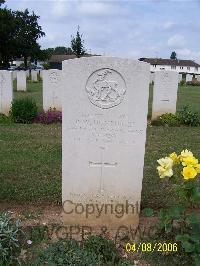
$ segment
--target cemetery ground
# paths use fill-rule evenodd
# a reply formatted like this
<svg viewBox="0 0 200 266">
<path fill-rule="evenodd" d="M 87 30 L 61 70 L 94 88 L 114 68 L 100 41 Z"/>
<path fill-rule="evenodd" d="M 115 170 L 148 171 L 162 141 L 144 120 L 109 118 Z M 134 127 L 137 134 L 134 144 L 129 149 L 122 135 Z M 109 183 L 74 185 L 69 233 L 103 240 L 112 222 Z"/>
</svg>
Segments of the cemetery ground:
<svg viewBox="0 0 200 266">
<path fill-rule="evenodd" d="M 26 125 L 22 124 L 1 124 L 0 127 L 0 198 L 0 211 L 9 210 L 13 211 L 16 218 L 19 214 L 25 225 L 34 225 L 38 223 L 58 222 L 58 219 L 61 209 L 61 124 L 53 124 L 49 125 L 35 124 Z M 143 208 L 150 208 L 154 209 L 155 217 L 144 218 L 141 214 L 143 224 L 147 224 L 155 221 L 159 209 L 177 205 L 178 199 L 176 192 L 169 186 L 167 182 L 160 180 L 156 171 L 156 160 L 174 151 L 178 153 L 187 148 L 193 151 L 196 157 L 200 159 L 200 127 L 191 127 L 185 126 L 175 127 L 153 126 L 149 124 L 147 130 L 147 135 L 144 174 L 141 207 Z M 183 86 L 179 87 L 177 109 L 179 109 L 183 106 L 190 105 L 192 110 L 196 112 L 200 112 L 200 87 Z M 14 98 L 19 98 L 25 96 L 31 96 L 37 103 L 39 110 L 42 110 L 42 83 L 32 83 L 28 82 L 27 92 L 16 92 L 16 84 L 14 84 Z M 150 87 L 150 94 L 149 101 L 152 102 L 152 87 Z M 143 262 L 137 265 L 148 265 Z M 149 106 L 149 117 L 151 113 L 151 109 Z"/>
</svg>

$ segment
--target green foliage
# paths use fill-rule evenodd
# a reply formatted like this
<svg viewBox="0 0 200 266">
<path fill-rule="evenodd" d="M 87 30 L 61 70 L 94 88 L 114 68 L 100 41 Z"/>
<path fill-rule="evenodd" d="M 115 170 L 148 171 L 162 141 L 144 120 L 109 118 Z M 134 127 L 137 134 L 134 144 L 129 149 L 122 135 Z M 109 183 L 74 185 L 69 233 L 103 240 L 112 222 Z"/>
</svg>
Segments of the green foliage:
<svg viewBox="0 0 200 266">
<path fill-rule="evenodd" d="M 179 242 L 184 252 L 188 253 L 191 258 L 191 265 L 199 266 L 200 258 L 200 214 L 196 213 L 186 214 L 184 207 L 175 207 L 167 209 L 161 209 L 159 213 L 159 218 L 157 226 L 161 230 L 162 234 L 169 235 L 171 240 L 175 242 Z M 175 221 L 176 226 L 173 225 Z"/>
<path fill-rule="evenodd" d="M 161 230 L 162 233 L 171 233 L 173 228 L 173 221 L 176 219 L 183 219 L 185 211 L 185 208 L 181 206 L 176 206 L 178 207 L 173 207 L 166 209 L 160 209 L 158 217 L 159 217 L 157 225 L 158 229 Z"/>
<path fill-rule="evenodd" d="M 81 244 L 73 240 L 60 240 L 52 244 L 46 249 L 40 250 L 39 254 L 37 255 L 37 259 L 31 264 L 32 266 L 55 265 L 66 265 L 73 266 L 71 265 L 88 266 L 98 266 L 109 265 L 124 266 L 128 266 L 132 265 L 126 260 L 121 259 L 113 242 L 104 238 L 100 236 L 91 236 Z"/>
<path fill-rule="evenodd" d="M 190 81 L 188 81 L 187 80 L 186 85 L 193 86 L 200 86 L 200 81 L 194 80 Z"/>
<path fill-rule="evenodd" d="M 162 115 L 158 118 L 150 123 L 153 125 L 158 126 L 162 125 L 173 126 L 187 125 L 190 126 L 199 126 L 200 124 L 200 117 L 198 113 L 192 111 L 189 106 L 184 106 L 181 110 L 176 113 L 178 114 L 167 113 Z"/>
<path fill-rule="evenodd" d="M 10 114 L 12 119 L 15 123 L 26 123 L 24 124 L 32 123 L 35 118 L 37 115 L 37 107 L 35 102 L 30 98 L 26 97 L 26 98 L 17 99 L 13 101 Z"/>
<path fill-rule="evenodd" d="M 109 262 L 113 263 L 111 264 L 113 265 L 118 262 L 119 262 L 120 258 L 117 252 L 116 247 L 113 241 L 109 240 L 106 239 L 100 236 L 90 236 L 89 238 L 85 240 L 84 245 L 87 250 L 96 254 L 96 256 L 99 256 L 104 263 Z"/>
<path fill-rule="evenodd" d="M 57 242 L 50 245 L 47 249 L 41 250 L 37 257 L 38 257 L 31 265 L 35 266 L 52 265 L 58 265 L 62 266 L 63 265 L 70 266 L 74 265 L 87 266 L 95 266 L 100 265 L 100 257 L 96 256 L 95 254 L 90 252 L 85 249 L 81 248 L 80 244 L 79 244 L 73 240 L 61 240 Z"/>
<path fill-rule="evenodd" d="M 16 35 L 16 43 L 17 43 L 16 47 L 17 53 L 23 56 L 24 58 L 24 63 L 26 68 L 27 66 L 27 60 L 28 56 L 31 56 L 31 58 L 35 58 L 39 52 L 40 51 L 40 47 L 37 42 L 37 40 L 41 37 L 45 36 L 45 34 L 42 30 L 41 26 L 38 25 L 38 22 L 39 16 L 35 15 L 35 13 L 30 14 L 27 8 L 25 11 L 16 11 L 15 13 L 16 27 L 17 30 Z"/>
<path fill-rule="evenodd" d="M 5 3 L 5 0 L 0 0 L 0 6 Z"/>
<path fill-rule="evenodd" d="M 148 217 L 153 216 L 154 212 L 155 211 L 151 208 L 144 208 L 142 211 L 142 213 L 143 215 Z"/>
<path fill-rule="evenodd" d="M 43 66 L 45 70 L 51 69 L 50 68 L 50 67 L 49 63 L 44 63 Z"/>
<path fill-rule="evenodd" d="M 15 54 L 15 48 L 16 44 L 15 39 L 16 33 L 15 14 L 14 12 L 5 8 L 0 8 L 0 26 L 1 24 L 0 31 L 0 66 L 3 67 L 8 67 L 9 65 L 9 61 Z"/>
<path fill-rule="evenodd" d="M 189 106 L 184 106 L 178 113 L 178 118 L 181 124 L 192 126 L 196 126 L 200 125 L 200 118 L 198 113 L 194 112 L 192 112 Z"/>
<path fill-rule="evenodd" d="M 42 30 L 41 26 L 38 25 L 39 16 L 35 15 L 34 12 L 30 14 L 27 8 L 25 11 L 15 11 L 9 10 L 5 7 L 6 8 L 0 8 L 0 25 L 1 23 L 0 32 L 1 37 L 0 42 L 0 64 L 4 67 L 8 67 L 10 62 L 14 58 L 24 56 L 24 62 L 26 68 L 27 66 L 27 59 L 29 56 L 33 59 L 37 58 L 40 52 L 40 47 L 37 41 L 40 37 L 44 36 L 46 34 Z"/>
<path fill-rule="evenodd" d="M 3 114 L 0 114 L 0 124 L 10 124 L 11 122 L 11 118 Z"/>
<path fill-rule="evenodd" d="M 15 265 L 20 262 L 18 258 L 21 251 L 21 245 L 19 239 L 22 232 L 20 228 L 20 223 L 19 221 L 13 222 L 9 213 L 1 213 L 0 216 L 0 265 L 5 266 L 11 265 Z"/>
<path fill-rule="evenodd" d="M 174 50 L 171 54 L 170 59 L 177 59 L 177 55 L 175 51 Z"/>
<path fill-rule="evenodd" d="M 175 126 L 179 126 L 180 124 L 179 117 L 178 119 L 177 115 L 171 113 L 167 113 L 162 115 L 157 119 L 158 120 L 152 121 L 152 125 L 160 125 Z"/>
<path fill-rule="evenodd" d="M 79 31 L 79 26 L 77 32 L 76 37 L 73 37 L 72 35 L 71 46 L 72 51 L 78 58 L 85 54 L 86 51 L 85 51 L 83 43 L 84 45 L 84 39 L 83 41 L 82 36 Z"/>
<path fill-rule="evenodd" d="M 184 86 L 186 84 L 185 80 L 181 80 L 179 84 L 181 85 L 179 86 Z"/>
<path fill-rule="evenodd" d="M 73 54 L 73 52 L 71 48 L 70 47 L 58 46 L 59 47 L 55 47 L 53 53 L 54 54 L 60 55 L 65 54 Z"/>
</svg>

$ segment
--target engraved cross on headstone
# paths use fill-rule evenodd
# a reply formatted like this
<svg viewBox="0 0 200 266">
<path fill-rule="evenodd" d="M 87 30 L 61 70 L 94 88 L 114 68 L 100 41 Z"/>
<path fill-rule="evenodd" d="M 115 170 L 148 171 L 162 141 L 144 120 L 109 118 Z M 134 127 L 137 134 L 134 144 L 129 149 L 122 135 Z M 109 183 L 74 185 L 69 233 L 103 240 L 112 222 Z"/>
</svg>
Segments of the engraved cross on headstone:
<svg viewBox="0 0 200 266">
<path fill-rule="evenodd" d="M 89 161 L 89 166 L 92 167 L 100 167 L 101 170 L 100 175 L 100 192 L 103 192 L 104 191 L 103 182 L 103 169 L 109 167 L 115 167 L 119 164 L 116 162 L 112 163 L 108 162 L 105 162 L 103 158 L 103 152 L 104 154 L 105 147 L 100 147 L 101 154 L 101 158 L 100 162 L 97 162 Z"/>
</svg>

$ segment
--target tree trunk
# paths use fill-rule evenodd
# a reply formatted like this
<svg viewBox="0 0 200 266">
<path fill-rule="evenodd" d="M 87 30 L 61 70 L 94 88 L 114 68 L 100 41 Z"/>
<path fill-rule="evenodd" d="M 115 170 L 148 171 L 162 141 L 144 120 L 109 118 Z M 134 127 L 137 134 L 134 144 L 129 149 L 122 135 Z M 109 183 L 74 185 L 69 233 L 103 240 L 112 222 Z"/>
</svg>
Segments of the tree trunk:
<svg viewBox="0 0 200 266">
<path fill-rule="evenodd" d="M 24 56 L 24 64 L 26 69 L 27 67 L 28 64 L 27 63 L 27 56 Z"/>
</svg>

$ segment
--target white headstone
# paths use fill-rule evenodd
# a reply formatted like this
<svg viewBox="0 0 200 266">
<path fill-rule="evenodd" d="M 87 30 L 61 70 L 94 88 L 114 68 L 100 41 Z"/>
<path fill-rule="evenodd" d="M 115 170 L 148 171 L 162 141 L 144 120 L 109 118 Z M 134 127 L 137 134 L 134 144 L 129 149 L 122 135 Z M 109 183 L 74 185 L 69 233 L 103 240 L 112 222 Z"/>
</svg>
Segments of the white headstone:
<svg viewBox="0 0 200 266">
<path fill-rule="evenodd" d="M 26 72 L 24 71 L 18 71 L 17 74 L 17 91 L 26 91 Z"/>
<path fill-rule="evenodd" d="M 3 114 L 8 115 L 10 110 L 13 96 L 13 90 L 12 73 L 10 72 L 5 70 L 1 70 L 0 73 L 0 113 Z"/>
<path fill-rule="evenodd" d="M 63 83 L 62 112 L 63 116 L 62 129 L 62 196 L 64 213 L 63 218 L 65 223 L 100 227 L 104 225 L 116 230 L 120 225 L 137 227 L 139 219 L 139 209 L 142 185 L 147 121 L 149 84 L 150 74 L 150 64 L 133 60 L 99 56 L 97 57 L 68 60 L 63 62 Z M 87 204 L 91 204 L 90 212 L 94 206 L 94 212 L 87 217 L 86 212 Z M 105 209 L 107 205 L 113 206 L 113 212 Z M 97 211 L 104 205 L 101 214 Z M 85 211 L 80 213 L 82 204 Z M 119 212 L 123 212 L 124 208 L 124 213 L 120 215 Z"/>
<path fill-rule="evenodd" d="M 180 83 L 182 80 L 182 74 L 179 74 L 178 77 Z"/>
<path fill-rule="evenodd" d="M 62 90 L 61 83 L 61 70 L 53 69 L 49 70 L 44 70 L 43 73 L 43 108 L 45 112 L 51 108 L 55 108 L 60 111 L 62 110 L 61 97 L 61 88 Z"/>
<path fill-rule="evenodd" d="M 193 75 L 187 74 L 186 75 L 186 82 L 191 81 L 192 81 L 193 77 Z"/>
<path fill-rule="evenodd" d="M 200 75 L 196 75 L 197 81 L 200 81 Z"/>
<path fill-rule="evenodd" d="M 153 91 L 153 95 L 152 116 L 152 120 L 154 120 L 161 115 L 167 113 L 175 113 L 176 111 L 177 92 L 178 88 L 178 72 L 172 71 L 159 71 L 155 72 L 155 78 Z"/>
<path fill-rule="evenodd" d="M 31 78 L 32 82 L 37 82 L 38 81 L 37 72 L 38 71 L 32 70 L 31 71 Z"/>
</svg>

